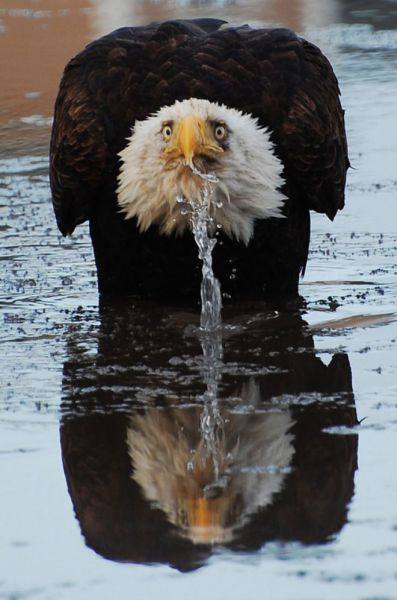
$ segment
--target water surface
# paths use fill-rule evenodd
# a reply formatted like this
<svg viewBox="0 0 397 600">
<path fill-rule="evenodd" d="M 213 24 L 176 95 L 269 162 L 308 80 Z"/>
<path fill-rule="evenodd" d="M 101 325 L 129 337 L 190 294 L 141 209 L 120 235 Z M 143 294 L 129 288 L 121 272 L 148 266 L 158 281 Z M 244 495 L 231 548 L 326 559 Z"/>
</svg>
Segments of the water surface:
<svg viewBox="0 0 397 600">
<path fill-rule="evenodd" d="M 13 2 L 0 10 L 0 67 L 6 75 L 0 94 L 0 303 L 3 326 L 0 332 L 0 468 L 2 476 L 0 598 L 78 599 L 114 597 L 240 599 L 309 600 L 325 599 L 390 600 L 397 598 L 397 409 L 397 314 L 396 145 L 397 46 L 395 2 L 318 2 L 275 3 L 160 3 L 140 2 L 112 5 L 99 2 Z M 333 222 L 314 214 L 310 260 L 301 288 L 307 307 L 280 312 L 258 303 L 223 307 L 223 330 L 204 340 L 199 331 L 200 305 L 184 308 L 135 302 L 98 304 L 93 256 L 86 226 L 80 227 L 72 239 L 62 239 L 56 230 L 49 199 L 46 152 L 56 85 L 66 60 L 88 40 L 126 22 L 140 23 L 160 17 L 221 13 L 236 20 L 283 23 L 302 32 L 326 51 L 340 80 L 353 168 L 348 176 L 346 209 Z"/>
</svg>

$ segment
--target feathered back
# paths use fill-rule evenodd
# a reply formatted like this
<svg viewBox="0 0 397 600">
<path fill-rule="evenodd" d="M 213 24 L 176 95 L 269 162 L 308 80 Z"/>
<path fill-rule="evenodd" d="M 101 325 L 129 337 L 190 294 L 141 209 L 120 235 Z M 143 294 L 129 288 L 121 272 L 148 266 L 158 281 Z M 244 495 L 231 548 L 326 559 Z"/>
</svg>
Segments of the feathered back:
<svg viewBox="0 0 397 600">
<path fill-rule="evenodd" d="M 333 217 L 343 207 L 345 178 L 348 165 L 345 131 L 337 81 L 329 63 L 318 48 L 285 29 L 252 29 L 248 26 L 229 28 L 220 20 L 204 19 L 192 21 L 175 21 L 153 24 L 146 27 L 120 29 L 90 44 L 66 66 L 56 103 L 50 153 L 50 177 L 54 208 L 60 230 L 65 235 L 72 232 L 76 225 L 91 217 L 99 196 L 114 193 L 119 165 L 117 155 L 123 147 L 135 121 L 142 120 L 163 106 L 192 97 L 208 99 L 251 114 L 259 120 L 260 125 L 270 129 L 277 154 L 284 165 L 287 194 L 303 205 Z"/>
</svg>

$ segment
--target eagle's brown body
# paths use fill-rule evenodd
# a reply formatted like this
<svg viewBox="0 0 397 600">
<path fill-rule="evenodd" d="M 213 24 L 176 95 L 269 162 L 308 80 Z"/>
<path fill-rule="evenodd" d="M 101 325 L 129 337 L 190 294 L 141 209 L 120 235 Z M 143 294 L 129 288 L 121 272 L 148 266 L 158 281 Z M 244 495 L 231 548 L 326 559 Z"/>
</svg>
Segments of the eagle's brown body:
<svg viewBox="0 0 397 600">
<path fill-rule="evenodd" d="M 134 219 L 126 220 L 118 208 L 116 193 L 119 164 L 118 154 L 124 147 L 135 121 L 144 119 L 162 107 L 191 97 L 208 99 L 251 114 L 270 130 L 276 153 L 284 166 L 285 219 L 256 220 L 254 238 L 246 246 L 220 233 L 214 252 L 214 269 L 224 292 L 233 296 L 292 296 L 297 294 L 299 275 L 306 266 L 310 233 L 309 208 L 325 213 L 332 219 L 343 206 L 346 171 L 348 166 L 346 137 L 337 81 L 330 65 L 319 49 L 285 29 L 224 28 L 222 21 L 203 19 L 152 24 L 146 27 L 120 29 L 92 43 L 67 64 L 57 100 L 51 146 L 50 178 L 55 212 L 59 228 L 64 235 L 72 233 L 77 224 L 89 219 L 98 273 L 99 292 L 107 294 L 135 294 L 143 296 L 188 296 L 197 294 L 200 281 L 200 266 L 193 236 L 187 231 L 181 236 L 162 236 L 155 225 L 140 233 Z"/>
</svg>

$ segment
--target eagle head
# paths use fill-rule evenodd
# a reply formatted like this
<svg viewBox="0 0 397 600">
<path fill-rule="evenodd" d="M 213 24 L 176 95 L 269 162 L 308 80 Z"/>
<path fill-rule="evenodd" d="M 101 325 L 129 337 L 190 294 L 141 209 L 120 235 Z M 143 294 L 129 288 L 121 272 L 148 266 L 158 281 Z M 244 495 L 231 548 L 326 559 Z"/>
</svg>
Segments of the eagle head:
<svg viewBox="0 0 397 600">
<path fill-rule="evenodd" d="M 259 125 L 256 119 L 235 109 L 202 99 L 190 98 L 162 108 L 158 112 L 144 120 L 135 122 L 131 136 L 127 140 L 127 146 L 120 152 L 121 164 L 117 189 L 118 203 L 127 219 L 135 217 L 140 231 L 145 231 L 152 225 L 157 225 L 161 234 L 182 233 L 191 226 L 188 210 L 183 210 L 182 198 L 190 205 L 203 202 L 206 182 L 211 184 L 210 211 L 214 228 L 221 227 L 225 234 L 247 244 L 252 237 L 255 219 L 283 216 L 281 211 L 285 198 L 280 190 L 283 183 L 281 162 L 275 154 L 269 131 Z"/>
</svg>

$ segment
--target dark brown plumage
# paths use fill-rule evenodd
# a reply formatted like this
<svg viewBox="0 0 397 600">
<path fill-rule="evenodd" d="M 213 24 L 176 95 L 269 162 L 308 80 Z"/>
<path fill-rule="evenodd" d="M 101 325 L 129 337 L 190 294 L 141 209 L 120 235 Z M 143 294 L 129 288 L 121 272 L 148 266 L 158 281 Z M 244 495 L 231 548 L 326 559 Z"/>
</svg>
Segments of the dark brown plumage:
<svg viewBox="0 0 397 600">
<path fill-rule="evenodd" d="M 135 219 L 125 221 L 117 205 L 116 191 L 119 166 L 118 152 L 123 149 L 135 121 L 144 119 L 162 107 L 192 97 L 208 99 L 251 114 L 270 129 L 276 152 L 284 167 L 285 219 L 257 220 L 253 240 L 246 246 L 220 233 L 214 253 L 214 269 L 224 292 L 233 296 L 289 296 L 297 294 L 299 274 L 305 270 L 310 234 L 309 208 L 324 213 L 332 219 L 343 206 L 346 171 L 348 167 L 346 137 L 337 81 L 329 63 L 318 48 L 285 29 L 222 28 L 223 20 L 201 19 L 158 23 L 144 27 L 120 29 L 90 44 L 66 66 L 56 103 L 50 154 L 50 176 L 54 208 L 59 228 L 64 235 L 72 233 L 77 225 L 88 219 L 97 263 L 99 291 L 105 293 L 162 296 L 168 294 L 178 296 L 197 295 L 200 279 L 200 267 L 193 237 L 187 232 L 179 237 L 160 236 L 155 224 L 145 233 L 138 232 Z"/>
</svg>

